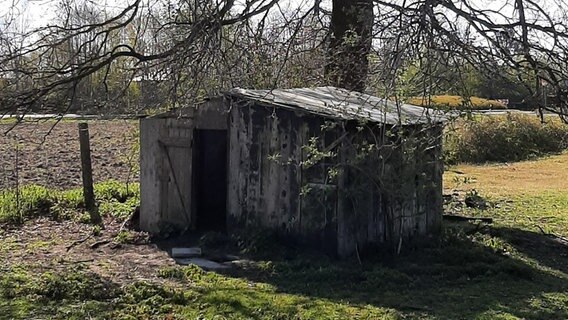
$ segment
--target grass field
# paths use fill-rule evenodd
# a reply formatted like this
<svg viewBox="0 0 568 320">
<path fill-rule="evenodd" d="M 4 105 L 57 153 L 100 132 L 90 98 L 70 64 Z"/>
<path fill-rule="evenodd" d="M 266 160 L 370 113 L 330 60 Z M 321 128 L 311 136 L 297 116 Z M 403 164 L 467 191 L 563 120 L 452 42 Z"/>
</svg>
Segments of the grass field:
<svg viewBox="0 0 568 320">
<path fill-rule="evenodd" d="M 446 224 L 440 242 L 419 250 L 408 250 L 399 257 L 364 257 L 361 264 L 356 260 L 336 261 L 317 254 L 279 245 L 261 237 L 235 247 L 249 262 L 222 274 L 205 272 L 195 267 L 176 266 L 163 250 L 148 240 L 143 233 L 120 230 L 122 214 L 114 214 L 113 203 L 120 207 L 113 195 L 103 199 L 106 229 L 101 230 L 80 222 L 80 215 L 56 221 L 46 218 L 35 218 L 20 225 L 1 225 L 0 234 L 0 319 L 340 319 L 568 319 L 568 244 L 561 239 L 568 237 L 568 153 L 539 160 L 502 165 L 471 166 L 462 165 L 449 168 L 445 175 L 445 193 L 454 195 L 455 200 L 447 204 L 447 211 L 462 215 L 492 217 L 492 225 L 469 223 Z M 489 202 L 487 210 L 466 208 L 460 199 L 473 192 Z M 107 244 L 94 245 L 107 240 Z"/>
<path fill-rule="evenodd" d="M 563 155 L 551 156 L 538 160 L 521 162 L 509 164 L 492 164 L 480 166 L 462 165 L 454 167 L 444 175 L 444 183 L 446 187 L 465 191 L 473 189 L 478 190 L 495 202 L 496 207 L 491 209 L 490 213 L 495 217 L 500 225 L 532 231 L 548 230 L 567 237 L 568 233 L 568 172 L 564 169 L 568 167 L 568 153 Z"/>
</svg>

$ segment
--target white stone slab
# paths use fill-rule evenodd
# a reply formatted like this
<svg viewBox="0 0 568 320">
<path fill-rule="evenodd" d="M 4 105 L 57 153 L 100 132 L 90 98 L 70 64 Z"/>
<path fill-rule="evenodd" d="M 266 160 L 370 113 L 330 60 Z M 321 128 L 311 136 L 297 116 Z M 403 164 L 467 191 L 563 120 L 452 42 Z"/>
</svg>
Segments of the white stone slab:
<svg viewBox="0 0 568 320">
<path fill-rule="evenodd" d="M 201 258 L 181 258 L 179 259 L 175 259 L 175 260 L 178 264 L 185 265 L 193 264 L 196 265 L 201 268 L 208 271 L 216 271 L 220 270 L 229 269 L 230 267 L 231 266 L 221 264 L 213 261 Z"/>
<path fill-rule="evenodd" d="M 171 256 L 174 258 L 189 258 L 198 257 L 202 255 L 202 253 L 201 248 L 197 247 L 192 247 L 190 248 L 172 248 L 172 252 Z"/>
</svg>

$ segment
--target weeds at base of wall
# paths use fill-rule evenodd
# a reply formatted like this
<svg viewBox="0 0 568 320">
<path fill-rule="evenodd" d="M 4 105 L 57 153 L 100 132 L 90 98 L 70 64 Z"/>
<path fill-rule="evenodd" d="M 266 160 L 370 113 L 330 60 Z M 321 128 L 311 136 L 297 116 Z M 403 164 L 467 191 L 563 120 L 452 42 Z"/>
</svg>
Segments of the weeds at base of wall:
<svg viewBox="0 0 568 320">
<path fill-rule="evenodd" d="M 86 223 L 85 216 L 81 213 L 84 209 L 84 203 L 81 189 L 74 189 L 63 191 L 53 190 L 37 185 L 27 185 L 18 189 L 2 190 L 0 194 L 0 223 L 7 223 L 20 224 L 31 218 L 42 216 L 47 216 L 57 220 L 69 219 L 73 218 Z M 127 189 L 125 184 L 115 181 L 108 181 L 95 185 L 95 195 L 102 216 L 112 216 L 118 218 L 127 218 L 139 204 L 139 184 L 130 184 Z"/>
</svg>

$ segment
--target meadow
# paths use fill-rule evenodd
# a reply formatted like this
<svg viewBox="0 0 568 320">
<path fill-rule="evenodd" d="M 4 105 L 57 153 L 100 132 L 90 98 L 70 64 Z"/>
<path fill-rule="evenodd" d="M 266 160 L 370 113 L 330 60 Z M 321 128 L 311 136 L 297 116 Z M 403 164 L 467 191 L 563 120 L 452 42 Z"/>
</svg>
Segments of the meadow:
<svg viewBox="0 0 568 320">
<path fill-rule="evenodd" d="M 206 272 L 194 266 L 178 266 L 167 254 L 163 241 L 125 227 L 125 220 L 135 209 L 139 200 L 137 183 L 130 183 L 127 189 L 124 179 L 111 182 L 104 174 L 97 178 L 96 193 L 105 224 L 105 229 L 89 224 L 77 186 L 66 188 L 37 185 L 22 187 L 17 211 L 13 206 L 13 192 L 3 190 L 0 201 L 0 319 L 436 319 L 568 319 L 568 170 L 568 152 L 515 162 L 480 164 L 460 164 L 447 167 L 444 175 L 445 211 L 455 215 L 492 218 L 492 224 L 476 222 L 446 222 L 440 240 L 419 249 L 409 248 L 397 256 L 373 255 L 339 261 L 320 254 L 274 241 L 269 234 L 229 237 L 212 234 L 197 240 L 204 250 L 226 249 L 242 258 L 242 263 L 220 273 Z M 473 196 L 483 199 L 484 207 L 471 208 L 465 204 L 465 199 Z"/>
</svg>

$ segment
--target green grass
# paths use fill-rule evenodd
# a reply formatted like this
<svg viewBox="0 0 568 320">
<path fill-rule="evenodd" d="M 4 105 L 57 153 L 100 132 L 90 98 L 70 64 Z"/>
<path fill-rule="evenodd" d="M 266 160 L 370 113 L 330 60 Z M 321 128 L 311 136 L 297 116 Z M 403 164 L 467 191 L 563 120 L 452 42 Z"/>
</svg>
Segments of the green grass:
<svg viewBox="0 0 568 320">
<path fill-rule="evenodd" d="M 492 215 L 499 220 L 499 224 L 508 228 L 513 228 L 536 232 L 542 231 L 540 229 L 547 233 L 553 233 L 563 235 L 568 237 L 568 193 L 565 191 L 551 191 L 533 195 L 518 195 L 511 198 L 498 197 L 494 198 L 495 203 L 502 204 L 491 211 Z M 512 203 L 503 203 L 504 200 L 512 201 Z"/>
<path fill-rule="evenodd" d="M 42 216 L 48 216 L 56 219 L 81 218 L 80 212 L 84 207 L 82 189 L 73 189 L 64 191 L 52 190 L 41 186 L 33 185 L 22 186 L 19 190 L 2 190 L 0 193 L 0 223 L 21 223 L 32 218 Z M 99 211 L 103 216 L 107 215 L 119 218 L 124 218 L 128 216 L 139 203 L 139 184 L 129 184 L 128 190 L 125 184 L 114 181 L 108 181 L 99 184 L 95 184 L 94 188 L 96 200 L 99 206 Z"/>
<path fill-rule="evenodd" d="M 21 269 L 12 269 L 0 275 L 0 311 L 9 318 L 26 319 L 31 315 L 67 319 L 72 318 L 81 319 L 91 310 L 91 317 L 98 319 L 145 319 L 166 318 L 170 315 L 177 319 L 314 319 L 343 319 L 347 318 L 378 319 L 396 319 L 396 311 L 388 309 L 340 302 L 294 294 L 279 293 L 273 285 L 261 283 L 252 283 L 243 279 L 233 278 L 205 272 L 192 266 L 161 271 L 164 277 L 175 276 L 174 280 L 186 288 L 182 289 L 171 286 L 138 282 L 123 286 L 108 282 L 85 270 L 72 269 L 60 274 L 47 273 L 33 275 Z"/>
<path fill-rule="evenodd" d="M 421 248 L 406 248 L 402 255 L 395 257 L 377 255 L 363 256 L 361 265 L 357 260 L 337 261 L 324 256 L 256 238 L 254 244 L 263 251 L 246 249 L 253 261 L 249 266 L 222 274 L 206 272 L 192 266 L 157 268 L 154 280 L 119 283 L 93 272 L 88 266 L 62 267 L 57 270 L 32 271 L 28 266 L 0 266 L 0 319 L 312 319 L 568 319 L 568 249 L 548 233 L 568 237 L 568 201 L 565 164 L 568 159 L 568 153 L 542 160 L 518 163 L 508 166 L 482 166 L 460 165 L 445 175 L 446 188 L 463 192 L 475 189 L 490 202 L 489 209 L 482 211 L 463 207 L 452 209 L 463 215 L 493 217 L 494 224 L 480 228 L 474 223 L 446 224 L 441 239 Z M 97 188 L 99 200 L 109 204 L 109 210 L 121 203 L 126 192 L 117 184 L 110 183 Z M 55 197 L 69 206 L 80 205 L 80 198 L 75 191 Z M 0 252 L 14 250 L 16 238 L 0 242 Z M 29 245 L 44 249 L 50 244 L 44 241 Z"/>
<path fill-rule="evenodd" d="M 464 233 L 471 227 L 453 226 L 446 228 L 442 242 L 435 246 L 408 253 L 387 262 L 376 258 L 366 259 L 362 266 L 353 261 L 337 262 L 324 257 L 299 253 L 291 259 L 282 259 L 275 255 L 272 261 L 258 261 L 246 269 L 235 271 L 224 275 L 203 271 L 196 267 L 168 267 L 156 271 L 164 282 L 136 282 L 124 285 L 110 282 L 84 268 L 76 267 L 57 272 L 31 273 L 22 268 L 4 269 L 0 276 L 0 314 L 15 319 L 39 318 L 80 319 L 88 315 L 94 319 L 565 319 L 568 315 L 568 279 L 566 275 L 566 259 L 554 262 L 555 247 L 531 248 L 530 242 L 543 238 L 538 234 L 531 234 L 525 238 L 521 237 L 512 242 L 510 236 L 520 232 L 524 235 L 524 229 L 508 230 L 505 226 L 497 225 L 485 231 L 468 236 Z"/>
</svg>

